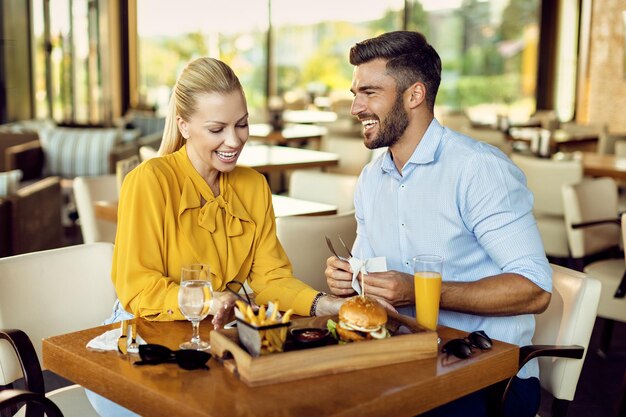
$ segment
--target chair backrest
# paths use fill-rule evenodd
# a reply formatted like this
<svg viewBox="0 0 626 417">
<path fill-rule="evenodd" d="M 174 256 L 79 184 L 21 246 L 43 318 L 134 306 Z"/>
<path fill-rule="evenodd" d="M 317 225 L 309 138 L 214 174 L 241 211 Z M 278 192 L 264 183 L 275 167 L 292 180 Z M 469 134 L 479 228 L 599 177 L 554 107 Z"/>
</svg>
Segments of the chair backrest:
<svg viewBox="0 0 626 417">
<path fill-rule="evenodd" d="M 621 147 L 620 151 L 623 152 L 623 144 L 626 139 L 626 134 L 622 133 L 610 133 L 607 126 L 604 126 L 604 128 L 600 129 L 598 136 L 597 153 L 602 154 L 613 154 L 624 157 L 624 154 L 618 155 L 618 144 L 621 143 L 620 147 Z"/>
<path fill-rule="evenodd" d="M 583 273 L 552 264 L 553 280 L 553 290 L 550 304 L 545 312 L 535 316 L 536 322 L 535 334 L 533 340 L 533 344 L 562 345 L 580 345 L 586 349 L 582 359 L 577 359 L 546 357 L 539 358 L 540 376 L 540 385 L 556 398 L 569 401 L 573 400 L 596 317 L 597 308 L 600 296 L 601 282 Z"/>
<path fill-rule="evenodd" d="M 139 153 L 140 159 L 142 162 L 144 161 L 158 156 L 158 151 L 151 146 L 145 145 L 139 147 Z"/>
<path fill-rule="evenodd" d="M 76 206 L 79 217 L 79 222 L 84 243 L 103 242 L 114 242 L 116 233 L 116 224 L 110 221 L 97 219 L 95 215 L 94 204 L 97 201 L 117 201 L 118 197 L 117 180 L 116 175 L 104 175 L 106 176 L 84 177 L 76 177 L 73 182 L 73 188 Z"/>
<path fill-rule="evenodd" d="M 138 166 L 141 162 L 138 155 L 132 155 L 131 157 L 125 158 L 120 160 L 116 162 L 116 170 L 117 184 L 118 194 L 121 189 L 123 181 L 128 173 Z"/>
<path fill-rule="evenodd" d="M 613 224 L 609 224 L 573 229 L 570 225 L 598 220 L 616 219 L 618 215 L 618 190 L 614 179 L 607 177 L 593 179 L 587 179 L 577 184 L 567 184 L 562 186 L 562 198 L 564 209 L 565 222 L 567 227 L 567 235 L 571 252 L 572 258 L 581 258 L 588 255 L 596 254 L 619 245 L 621 236 L 619 227 Z"/>
<path fill-rule="evenodd" d="M 320 291 L 329 291 L 324 274 L 327 258 L 331 255 L 325 241 L 326 235 L 336 243 L 338 234 L 350 249 L 356 238 L 356 221 L 353 210 L 342 214 L 321 216 L 292 216 L 277 218 L 276 223 L 277 235 L 292 264 L 294 275 L 314 288 Z"/>
<path fill-rule="evenodd" d="M 337 206 L 339 215 L 340 214 L 354 209 L 354 190 L 359 176 L 332 173 L 310 170 L 294 170 L 291 174 L 289 182 L 288 196 L 299 199 L 329 204 Z"/>
<path fill-rule="evenodd" d="M 339 155 L 339 165 L 335 167 L 328 167 L 326 171 L 336 173 L 359 176 L 363 168 L 371 159 L 371 155 L 372 151 L 365 146 L 361 137 L 353 137 L 325 136 L 322 141 L 321 150 Z"/>
<path fill-rule="evenodd" d="M 616 140 L 614 145 L 615 149 L 615 156 L 619 158 L 626 158 L 626 135 L 624 135 L 617 140 Z"/>
<path fill-rule="evenodd" d="M 0 328 L 7 329 L 13 328 L 22 330 L 31 338 L 41 362 L 41 340 L 44 338 L 97 326 L 109 315 L 115 298 L 115 291 L 110 277 L 113 252 L 113 244 L 103 243 L 84 244 L 8 257 L 0 259 Z M 0 385 L 6 385 L 23 376 L 13 349 L 6 341 L 0 341 Z"/>
<path fill-rule="evenodd" d="M 561 197 L 561 186 L 564 184 L 574 184 L 580 182 L 583 177 L 583 170 L 581 162 L 577 160 L 563 161 L 559 161 L 531 156 L 516 154 L 512 154 L 511 159 L 525 174 L 527 181 L 527 186 L 534 196 L 534 210 L 535 214 L 545 214 L 563 216 L 564 212 L 563 201 Z"/>
</svg>

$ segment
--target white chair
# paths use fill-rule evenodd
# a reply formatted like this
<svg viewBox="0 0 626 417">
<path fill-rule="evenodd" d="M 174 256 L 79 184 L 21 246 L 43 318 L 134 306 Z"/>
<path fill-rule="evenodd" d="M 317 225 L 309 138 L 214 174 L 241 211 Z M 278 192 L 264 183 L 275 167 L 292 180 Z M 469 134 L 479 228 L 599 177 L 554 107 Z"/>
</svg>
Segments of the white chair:
<svg viewBox="0 0 626 417">
<path fill-rule="evenodd" d="M 616 134 L 608 132 L 608 126 L 604 125 L 602 128 L 598 129 L 597 153 L 602 154 L 617 154 L 617 144 L 626 140 L 626 135 L 622 134 Z"/>
<path fill-rule="evenodd" d="M 325 168 L 329 172 L 358 176 L 361 172 L 363 168 L 371 159 L 371 153 L 373 152 L 364 145 L 362 137 L 353 137 L 325 136 L 322 141 L 321 150 L 339 155 L 339 162 L 338 166 Z"/>
<path fill-rule="evenodd" d="M 574 184 L 580 182 L 583 177 L 583 169 L 580 161 L 575 160 L 567 161 L 557 161 L 519 154 L 511 154 L 511 160 L 525 173 L 528 188 L 534 194 L 534 205 L 533 210 L 542 239 L 547 257 L 569 259 L 570 251 L 564 217 L 564 207 L 561 195 L 561 188 L 563 184 Z"/>
<path fill-rule="evenodd" d="M 618 218 L 618 192 L 616 182 L 611 178 L 605 177 L 603 178 L 587 179 L 577 184 L 566 184 L 562 186 L 561 196 L 564 209 L 564 217 L 566 225 L 566 232 L 572 257 L 578 264 L 577 269 L 582 269 L 587 258 L 604 253 L 610 254 L 619 247 L 621 238 Z M 572 225 L 601 221 L 596 225 L 585 227 L 576 227 Z"/>
<path fill-rule="evenodd" d="M 117 179 L 116 175 L 104 175 L 106 176 L 84 177 L 75 177 L 73 184 L 73 188 L 76 206 L 83 239 L 83 243 L 104 242 L 109 242 L 114 243 L 116 232 L 116 224 L 110 221 L 97 219 L 95 215 L 94 204 L 97 201 L 118 201 L 118 196 Z"/>
<path fill-rule="evenodd" d="M 290 176 L 288 190 L 288 196 L 299 199 L 329 204 L 337 206 L 339 215 L 340 214 L 354 209 L 354 191 L 358 178 L 357 176 L 340 174 L 310 170 L 294 170 Z"/>
<path fill-rule="evenodd" d="M 600 304 L 598 308 L 598 316 L 605 319 L 600 341 L 598 355 L 605 357 L 609 350 L 615 321 L 626 322 L 626 298 L 615 297 L 626 272 L 626 261 L 619 251 L 620 238 L 622 245 L 626 244 L 626 216 L 618 218 L 617 199 L 618 190 L 615 181 L 610 178 L 598 178 L 576 185 L 563 187 L 563 199 L 566 206 L 566 220 L 572 253 L 579 266 L 586 273 L 602 282 L 603 287 Z M 621 291 L 622 297 L 625 291 Z"/>
<path fill-rule="evenodd" d="M 553 274 L 553 289 L 551 301 L 545 312 L 535 315 L 536 323 L 533 345 L 520 347 L 520 368 L 530 359 L 539 358 L 540 378 L 540 385 L 554 397 L 551 416 L 562 417 L 566 415 L 568 405 L 574 398 L 594 324 L 601 291 L 601 282 L 583 273 L 560 266 L 551 265 Z"/>
<path fill-rule="evenodd" d="M 33 386 L 27 386 L 27 390 L 43 393 L 43 383 L 40 366 L 41 354 L 41 339 L 48 337 L 97 326 L 109 315 L 115 298 L 115 292 L 110 278 L 113 247 L 111 243 L 84 244 L 8 257 L 0 259 L 0 328 L 5 336 L 0 342 L 0 386 L 10 384 L 23 376 L 16 350 L 7 340 L 7 334 L 17 340 L 15 345 L 26 346 L 26 351 L 19 351 L 18 355 L 32 371 L 34 376 L 27 381 L 35 381 Z M 61 408 L 66 416 L 97 416 L 87 399 L 83 388 L 76 384 L 50 392 L 47 396 Z M 34 343 L 34 348 L 29 342 L 29 337 Z M 21 329 L 12 332 L 5 329 Z"/>
<path fill-rule="evenodd" d="M 2 413 L 11 413 L 13 409 L 22 404 L 38 404 L 47 417 L 64 417 L 60 410 L 56 405 L 56 404 L 41 394 L 30 391 L 16 390 L 8 390 L 0 391 L 0 415 L 5 415 Z"/>
<path fill-rule="evenodd" d="M 152 147 L 147 145 L 145 145 L 139 147 L 139 153 L 140 159 L 142 162 L 144 161 L 158 156 L 158 151 Z"/>
<path fill-rule="evenodd" d="M 342 214 L 319 216 L 289 216 L 276 219 L 276 229 L 277 235 L 292 264 L 294 275 L 314 288 L 320 291 L 329 292 L 324 273 L 327 259 L 331 255 L 325 241 L 325 235 L 337 242 L 338 234 L 350 249 L 356 238 L 356 221 L 353 210 Z"/>
</svg>

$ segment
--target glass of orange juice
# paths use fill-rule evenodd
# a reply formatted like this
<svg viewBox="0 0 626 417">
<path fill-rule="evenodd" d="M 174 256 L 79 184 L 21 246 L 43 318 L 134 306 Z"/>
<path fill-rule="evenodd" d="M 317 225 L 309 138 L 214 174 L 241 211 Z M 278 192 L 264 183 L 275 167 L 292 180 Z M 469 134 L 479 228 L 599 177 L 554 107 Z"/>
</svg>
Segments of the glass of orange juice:
<svg viewBox="0 0 626 417">
<path fill-rule="evenodd" d="M 419 325 L 430 330 L 436 330 L 438 317 L 442 279 L 442 275 L 443 257 L 436 255 L 418 255 L 413 258 L 414 272 L 414 283 L 416 310 L 416 318 Z"/>
</svg>

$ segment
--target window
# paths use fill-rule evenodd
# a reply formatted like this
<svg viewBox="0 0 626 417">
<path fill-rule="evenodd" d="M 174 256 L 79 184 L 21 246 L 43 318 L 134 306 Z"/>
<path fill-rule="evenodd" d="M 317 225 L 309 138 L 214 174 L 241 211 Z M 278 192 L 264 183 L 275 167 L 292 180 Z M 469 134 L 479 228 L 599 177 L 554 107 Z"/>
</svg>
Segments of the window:
<svg viewBox="0 0 626 417">
<path fill-rule="evenodd" d="M 260 112 L 265 108 L 266 40 L 269 21 L 268 16 L 268 4 L 264 1 L 229 0 L 207 2 L 203 0 L 178 0 L 174 2 L 161 2 L 160 7 L 155 7 L 154 0 L 137 0 L 137 20 L 139 67 L 139 104 L 156 107 L 158 113 L 165 115 L 171 90 L 182 68 L 188 61 L 201 56 L 209 56 L 220 59 L 230 65 L 238 76 L 245 90 L 252 118 L 255 112 Z"/>
<path fill-rule="evenodd" d="M 535 95 L 539 30 L 539 0 L 422 0 L 412 2 L 409 17 L 408 29 L 422 31 L 441 56 L 443 69 L 441 86 L 438 95 L 437 106 L 444 109 L 465 110 L 473 120 L 485 123 L 495 123 L 498 114 L 508 115 L 512 120 L 526 120 L 535 110 Z"/>
<path fill-rule="evenodd" d="M 35 101 L 35 115 L 41 118 L 50 117 L 59 122 L 78 123 L 86 124 L 103 122 L 101 95 L 98 31 L 97 19 L 98 13 L 96 2 L 84 0 L 80 1 L 60 0 L 34 0 L 33 5 L 33 49 Z"/>
<path fill-rule="evenodd" d="M 136 0 L 136 13 L 130 13 L 132 21 L 130 68 L 120 72 L 133 78 L 130 83 L 118 83 L 119 39 L 110 34 L 122 30 L 115 4 L 90 0 L 32 0 L 34 83 L 37 116 L 75 123 L 110 123 L 125 106 L 155 107 L 160 115 L 165 113 L 172 87 L 181 69 L 190 60 L 201 55 L 217 57 L 232 66 L 246 90 L 252 122 L 266 119 L 265 109 L 270 97 L 277 96 L 290 108 L 328 108 L 341 101 L 343 112 L 351 99 L 349 92 L 352 68 L 348 61 L 348 49 L 356 42 L 383 32 L 405 28 L 423 32 L 441 55 L 443 66 L 442 82 L 437 103 L 439 109 L 465 110 L 474 119 L 493 123 L 498 114 L 506 114 L 512 119 L 525 120 L 535 109 L 539 23 L 539 0 L 320 0 L 313 2 L 290 0 L 184 0 L 170 1 Z M 117 90 L 128 84 L 134 89 L 128 95 Z M 133 103 L 116 103 L 130 96 Z"/>
<path fill-rule="evenodd" d="M 320 108 L 333 107 L 335 102 L 346 98 L 351 100 L 350 88 L 353 69 L 348 60 L 349 50 L 356 42 L 389 31 L 402 29 L 404 4 L 403 0 L 369 2 L 364 8 L 362 1 L 354 0 L 319 0 L 315 2 L 298 2 L 290 0 L 272 0 L 273 52 L 273 63 L 276 67 L 273 94 L 283 98 L 286 108 L 293 109 Z"/>
</svg>

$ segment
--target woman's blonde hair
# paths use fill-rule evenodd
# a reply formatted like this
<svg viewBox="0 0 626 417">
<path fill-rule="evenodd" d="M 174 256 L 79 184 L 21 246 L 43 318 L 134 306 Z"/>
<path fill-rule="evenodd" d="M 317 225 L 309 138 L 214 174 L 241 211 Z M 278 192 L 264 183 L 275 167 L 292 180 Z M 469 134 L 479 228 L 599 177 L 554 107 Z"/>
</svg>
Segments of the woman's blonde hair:
<svg viewBox="0 0 626 417">
<path fill-rule="evenodd" d="M 191 116 L 196 110 L 196 100 L 199 95 L 209 93 L 227 94 L 238 90 L 244 93 L 239 80 L 231 68 L 220 60 L 207 57 L 202 57 L 188 63 L 179 76 L 171 95 L 164 129 L 163 138 L 158 153 L 163 156 L 172 153 L 183 147 L 184 139 L 178 128 L 176 120 L 177 114 L 185 120 L 189 120 Z"/>
</svg>

